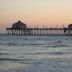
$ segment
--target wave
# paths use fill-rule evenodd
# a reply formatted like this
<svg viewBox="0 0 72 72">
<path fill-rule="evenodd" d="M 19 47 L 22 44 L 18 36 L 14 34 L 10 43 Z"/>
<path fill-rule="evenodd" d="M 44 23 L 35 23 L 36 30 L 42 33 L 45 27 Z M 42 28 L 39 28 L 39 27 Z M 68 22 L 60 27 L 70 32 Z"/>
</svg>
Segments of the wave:
<svg viewBox="0 0 72 72">
<path fill-rule="evenodd" d="M 5 53 L 0 53 L 0 55 L 9 55 L 11 54 Z"/>
<path fill-rule="evenodd" d="M 19 61 L 19 59 L 7 58 L 0 58 L 0 61 Z"/>
<path fill-rule="evenodd" d="M 37 52 L 35 53 L 21 53 L 24 55 L 39 55 L 44 54 L 42 55 L 47 54 L 53 55 L 52 54 L 54 55 L 59 54 L 66 54 L 62 52 Z"/>
<path fill-rule="evenodd" d="M 25 43 L 21 42 L 23 43 L 11 42 L 6 42 L 4 43 L 0 43 L 0 45 L 5 46 L 36 46 L 49 47 L 68 47 L 68 46 L 67 42 L 65 45 L 65 43 L 61 43 L 51 42 L 46 43 L 48 42 L 44 43 L 34 43 L 28 42 L 30 43 Z"/>
<path fill-rule="evenodd" d="M 66 53 L 60 52 L 53 52 L 48 54 L 56 54 L 54 55 L 59 54 L 61 54 L 59 55 L 64 54 Z"/>
</svg>

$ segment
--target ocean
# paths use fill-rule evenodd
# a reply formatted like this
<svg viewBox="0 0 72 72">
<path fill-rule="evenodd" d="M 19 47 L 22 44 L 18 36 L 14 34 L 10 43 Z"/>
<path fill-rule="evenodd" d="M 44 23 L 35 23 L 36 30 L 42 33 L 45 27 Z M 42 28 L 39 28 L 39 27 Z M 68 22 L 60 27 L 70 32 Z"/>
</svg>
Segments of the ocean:
<svg viewBox="0 0 72 72">
<path fill-rule="evenodd" d="M 25 36 L 21 35 L 23 36 L 19 35 L 0 35 L 0 72 L 72 72 L 72 36 Z"/>
</svg>

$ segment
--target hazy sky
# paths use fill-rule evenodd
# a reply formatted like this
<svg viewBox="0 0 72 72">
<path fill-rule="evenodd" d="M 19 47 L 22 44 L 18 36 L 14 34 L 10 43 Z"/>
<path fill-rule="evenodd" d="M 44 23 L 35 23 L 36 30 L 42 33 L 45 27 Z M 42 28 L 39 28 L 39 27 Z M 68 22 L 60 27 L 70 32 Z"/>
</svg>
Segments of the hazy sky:
<svg viewBox="0 0 72 72">
<path fill-rule="evenodd" d="M 35 26 L 40 26 L 42 27 L 43 25 L 51 27 L 52 26 L 54 26 L 55 28 L 56 25 L 61 26 L 65 25 L 66 26 L 71 23 L 72 23 L 72 0 L 0 0 L 0 32 L 6 31 L 5 30 L 6 27 L 10 27 L 13 23 L 19 20 L 22 20 L 20 21 L 27 23 L 25 24 L 30 25 L 34 27 Z"/>
</svg>

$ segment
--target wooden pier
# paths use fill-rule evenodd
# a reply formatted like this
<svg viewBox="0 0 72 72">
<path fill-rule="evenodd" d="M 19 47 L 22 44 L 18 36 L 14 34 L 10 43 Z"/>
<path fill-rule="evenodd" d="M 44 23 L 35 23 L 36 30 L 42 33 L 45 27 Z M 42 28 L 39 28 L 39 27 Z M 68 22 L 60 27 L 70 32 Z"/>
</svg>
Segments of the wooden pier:
<svg viewBox="0 0 72 72">
<path fill-rule="evenodd" d="M 64 33 L 64 29 L 60 28 L 33 28 L 21 29 L 17 29 L 7 28 L 7 34 L 10 35 L 67 35 Z"/>
<path fill-rule="evenodd" d="M 14 23 L 11 28 L 6 28 L 8 36 L 9 35 L 50 35 L 48 36 L 52 35 L 53 36 L 58 35 L 62 35 L 63 37 L 63 35 L 67 36 L 71 36 L 72 34 L 72 29 L 71 28 L 72 24 L 71 26 L 69 25 L 71 27 L 67 28 L 29 28 L 25 25 L 27 24 L 25 24 L 20 21 L 19 21 L 15 23 Z"/>
</svg>

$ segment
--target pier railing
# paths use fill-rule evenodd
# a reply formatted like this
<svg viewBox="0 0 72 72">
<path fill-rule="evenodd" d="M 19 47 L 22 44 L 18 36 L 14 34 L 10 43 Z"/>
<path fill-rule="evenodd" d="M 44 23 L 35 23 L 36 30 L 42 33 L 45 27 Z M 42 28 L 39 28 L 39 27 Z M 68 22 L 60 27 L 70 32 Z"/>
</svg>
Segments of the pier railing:
<svg viewBox="0 0 72 72">
<path fill-rule="evenodd" d="M 64 28 L 31 28 L 23 29 L 19 29 L 7 28 L 6 31 L 7 29 L 7 34 L 10 35 L 53 35 L 51 36 L 58 35 L 66 35 L 64 36 L 70 35 L 68 36 L 72 35 L 72 31 L 70 30 L 66 30 L 68 31 L 64 32 Z"/>
</svg>

